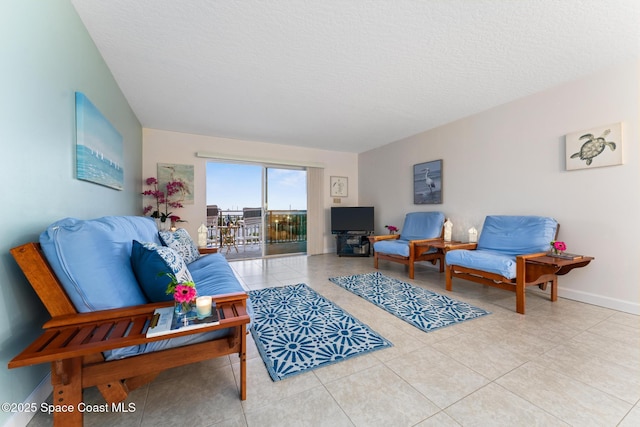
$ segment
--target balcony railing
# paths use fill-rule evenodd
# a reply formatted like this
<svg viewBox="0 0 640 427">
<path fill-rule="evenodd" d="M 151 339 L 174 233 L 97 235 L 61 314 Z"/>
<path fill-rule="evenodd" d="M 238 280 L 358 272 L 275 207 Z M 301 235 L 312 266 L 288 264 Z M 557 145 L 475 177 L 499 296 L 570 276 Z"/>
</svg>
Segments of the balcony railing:
<svg viewBox="0 0 640 427">
<path fill-rule="evenodd" d="M 222 234 L 225 229 L 232 228 L 236 234 L 236 245 L 249 245 L 259 243 L 264 240 L 264 244 L 272 244 L 296 242 L 306 242 L 307 236 L 307 210 L 272 210 L 266 211 L 264 225 L 267 233 L 263 233 L 263 223 L 260 209 L 246 209 L 242 210 L 218 210 L 216 215 L 208 216 L 209 244 L 218 247 L 222 246 L 224 237 Z"/>
</svg>

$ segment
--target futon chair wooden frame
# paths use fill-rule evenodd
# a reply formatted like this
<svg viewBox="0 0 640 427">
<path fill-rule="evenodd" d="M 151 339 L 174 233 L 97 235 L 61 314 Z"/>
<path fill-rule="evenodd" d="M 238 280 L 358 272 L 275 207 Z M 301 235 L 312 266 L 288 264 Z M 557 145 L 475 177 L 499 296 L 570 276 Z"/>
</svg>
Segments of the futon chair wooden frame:
<svg viewBox="0 0 640 427">
<path fill-rule="evenodd" d="M 525 314 L 525 289 L 529 286 L 536 286 L 545 291 L 549 283 L 551 286 L 550 301 L 557 301 L 558 275 L 566 274 L 573 269 L 586 266 L 594 257 L 582 257 L 578 260 L 568 260 L 556 259 L 548 257 L 546 252 L 521 254 L 516 257 L 516 277 L 511 279 L 498 274 L 476 269 L 460 266 L 447 264 L 445 280 L 447 290 L 452 292 L 452 278 L 458 278 L 509 291 L 516 292 L 516 313 Z M 558 223 L 554 240 L 557 238 L 560 226 Z"/>
<path fill-rule="evenodd" d="M 431 239 L 413 240 L 409 241 L 409 256 L 405 257 L 399 255 L 382 253 L 374 250 L 374 268 L 378 269 L 379 260 L 385 260 L 402 264 L 407 265 L 408 269 L 409 278 L 414 280 L 415 272 L 415 262 L 428 261 L 435 265 L 439 260 L 439 271 L 444 273 L 444 265 L 445 259 L 444 251 L 439 249 L 434 252 L 430 252 L 431 246 L 428 244 L 431 242 L 442 241 L 443 231 L 439 237 Z M 384 240 L 399 239 L 401 235 L 382 235 L 378 236 L 370 236 L 371 245 L 378 241 Z"/>
<path fill-rule="evenodd" d="M 247 294 L 242 292 L 215 296 L 214 300 L 222 313 L 222 318 L 219 325 L 171 334 L 175 337 L 228 328 L 231 332 L 226 336 L 205 342 L 138 355 L 118 360 L 105 361 L 103 351 L 161 340 L 168 336 L 146 338 L 146 329 L 155 309 L 172 303 L 154 303 L 118 309 L 78 313 L 44 256 L 38 243 L 28 243 L 10 250 L 13 256 L 52 317 L 43 327 L 46 332 L 7 365 L 12 368 L 50 362 L 54 405 L 78 405 L 81 401 L 83 388 L 96 386 L 109 405 L 124 401 L 130 391 L 148 383 L 164 370 L 225 355 L 238 354 L 240 361 L 240 399 L 246 400 L 246 327 L 250 320 L 246 310 Z M 71 413 L 54 412 L 54 424 L 63 426 L 82 425 L 82 412 L 77 410 Z"/>
</svg>

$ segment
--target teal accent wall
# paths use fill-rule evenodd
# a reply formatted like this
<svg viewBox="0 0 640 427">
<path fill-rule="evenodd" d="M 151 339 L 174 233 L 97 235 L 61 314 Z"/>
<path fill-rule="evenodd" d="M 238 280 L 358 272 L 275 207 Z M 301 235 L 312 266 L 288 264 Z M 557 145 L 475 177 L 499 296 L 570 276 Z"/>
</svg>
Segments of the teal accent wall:
<svg viewBox="0 0 640 427">
<path fill-rule="evenodd" d="M 0 185 L 1 220 L 0 259 L 0 379 L 0 402 L 23 402 L 34 390 L 50 370 L 48 364 L 9 370 L 6 363 L 41 333 L 41 325 L 50 317 L 8 252 L 10 248 L 38 239 L 39 234 L 52 222 L 63 217 L 93 218 L 108 215 L 140 215 L 142 203 L 140 193 L 142 189 L 142 128 L 78 16 L 69 0 L 3 0 L 0 4 L 0 157 L 2 181 Z M 75 179 L 75 91 L 83 92 L 122 135 L 124 148 L 124 190 L 120 191 Z M 12 414 L 0 413 L 0 425 L 4 425 Z"/>
</svg>

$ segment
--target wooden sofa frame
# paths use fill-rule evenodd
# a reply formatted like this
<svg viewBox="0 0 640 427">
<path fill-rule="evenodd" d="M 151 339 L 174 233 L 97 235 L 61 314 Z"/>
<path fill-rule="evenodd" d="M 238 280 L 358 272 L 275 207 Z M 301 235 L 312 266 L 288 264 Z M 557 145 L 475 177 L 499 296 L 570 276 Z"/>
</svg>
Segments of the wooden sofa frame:
<svg viewBox="0 0 640 427">
<path fill-rule="evenodd" d="M 83 389 L 93 386 L 97 387 L 109 405 L 121 402 L 127 397 L 128 392 L 148 383 L 164 370 L 226 355 L 238 354 L 240 361 L 240 399 L 246 400 L 246 327 L 250 320 L 246 310 L 247 294 L 243 292 L 213 296 L 222 315 L 219 325 L 172 334 L 173 337 L 229 328 L 231 332 L 226 336 L 208 341 L 109 361 L 104 360 L 103 351 L 167 339 L 167 335 L 146 339 L 146 329 L 155 309 L 172 303 L 154 303 L 118 309 L 78 313 L 44 256 L 38 243 L 27 243 L 10 251 L 38 296 L 53 318 L 43 326 L 45 333 L 20 354 L 9 362 L 8 367 L 13 368 L 51 362 L 51 379 L 53 387 L 53 405 L 76 405 L 81 402 Z M 54 425 L 82 425 L 82 412 L 77 410 L 71 413 L 54 412 Z"/>
<path fill-rule="evenodd" d="M 404 257 L 399 255 L 380 253 L 374 250 L 374 268 L 378 270 L 379 260 L 385 260 L 400 263 L 408 266 L 408 274 L 410 279 L 414 279 L 415 273 L 415 262 L 428 261 L 435 265 L 439 260 L 439 272 L 444 272 L 445 255 L 443 251 L 439 249 L 433 253 L 428 251 L 433 247 L 428 243 L 438 242 L 442 240 L 443 233 L 438 238 L 415 240 L 409 241 L 409 257 Z M 379 236 L 372 236 L 369 238 L 372 246 L 376 241 L 399 239 L 401 235 L 381 235 Z"/>
</svg>

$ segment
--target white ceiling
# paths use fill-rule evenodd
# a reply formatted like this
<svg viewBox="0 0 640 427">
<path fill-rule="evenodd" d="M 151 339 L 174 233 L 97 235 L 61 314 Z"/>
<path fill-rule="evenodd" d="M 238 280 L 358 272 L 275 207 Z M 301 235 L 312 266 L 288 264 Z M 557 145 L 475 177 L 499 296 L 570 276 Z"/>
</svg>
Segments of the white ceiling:
<svg viewBox="0 0 640 427">
<path fill-rule="evenodd" d="M 354 152 L 362 152 L 592 73 L 615 64 L 640 57 L 640 0 L 323 0 L 71 0 L 143 127 L 197 134 Z"/>
</svg>

